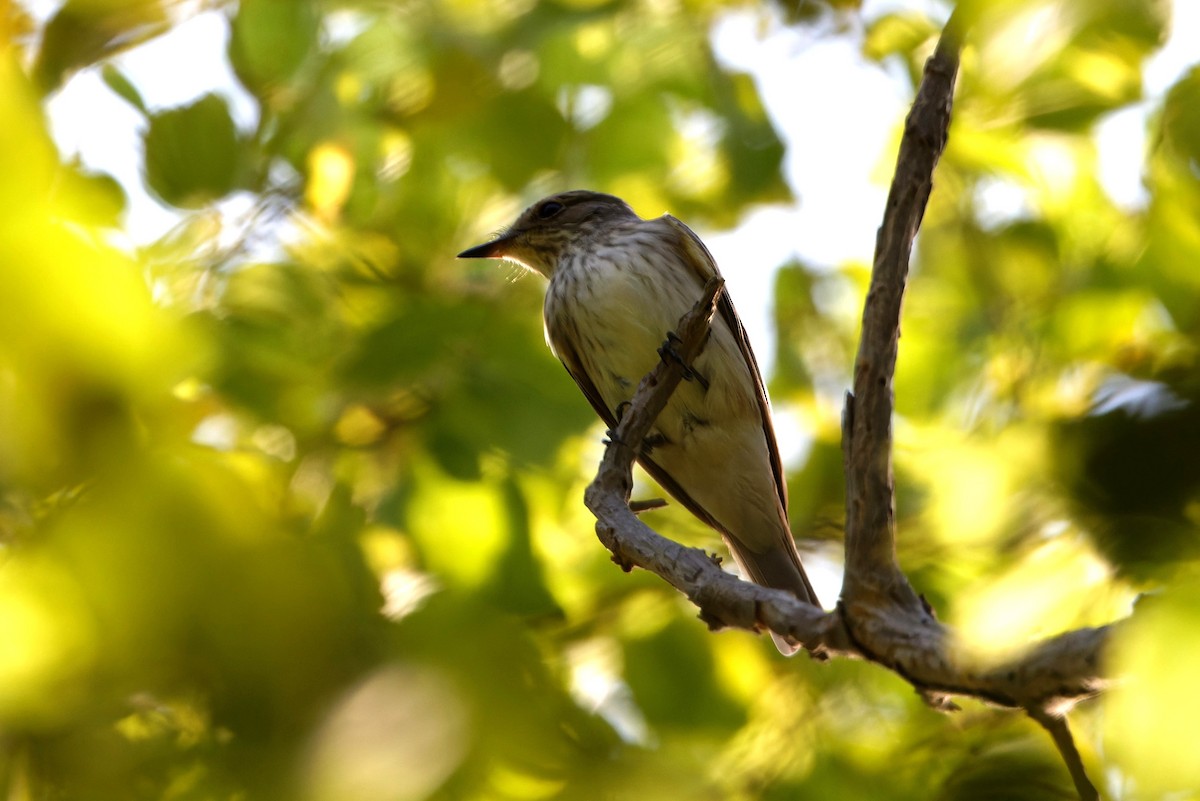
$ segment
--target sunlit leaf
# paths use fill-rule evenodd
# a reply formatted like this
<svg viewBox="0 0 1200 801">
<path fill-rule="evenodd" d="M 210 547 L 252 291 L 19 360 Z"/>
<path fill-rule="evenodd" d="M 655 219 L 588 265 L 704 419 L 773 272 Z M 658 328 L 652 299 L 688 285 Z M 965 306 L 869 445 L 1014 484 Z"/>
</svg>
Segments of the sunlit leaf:
<svg viewBox="0 0 1200 801">
<path fill-rule="evenodd" d="M 1169 92 L 1163 109 L 1161 122 L 1164 145 L 1176 156 L 1194 168 L 1200 161 L 1200 67 L 1193 67 Z"/>
<path fill-rule="evenodd" d="M 67 179 L 73 183 L 75 206 L 82 215 L 98 226 L 114 228 L 119 225 L 126 210 L 127 198 L 124 188 L 117 180 L 110 175 L 71 170 L 67 174 Z"/>
<path fill-rule="evenodd" d="M 1139 603 L 1135 618 L 1114 644 L 1115 669 L 1127 679 L 1106 705 L 1105 737 L 1117 760 L 1144 792 L 1160 797 L 1191 794 L 1200 783 L 1200 769 L 1187 745 L 1189 739 L 1178 728 L 1200 711 L 1196 696 L 1184 688 L 1200 664 L 1200 649 L 1190 633 L 1200 620 L 1200 602 L 1191 576 L 1162 597 L 1148 598 Z"/>
<path fill-rule="evenodd" d="M 98 634 L 94 619 L 87 609 L 86 595 L 73 576 L 57 560 L 38 554 L 28 554 L 21 558 L 8 561 L 0 568 L 0 621 L 11 645 L 0 656 L 0 717 L 8 727 L 39 729 L 60 724 L 77 712 L 86 700 L 86 684 L 98 658 Z"/>
<path fill-rule="evenodd" d="M 301 65 L 314 45 L 319 23 L 316 5 L 310 0 L 241 0 L 232 19 L 229 47 L 230 62 L 238 76 L 247 87 L 261 97 L 269 97 L 271 91 L 286 83 Z"/>
<path fill-rule="evenodd" d="M 867 57 L 880 62 L 890 55 L 908 56 L 912 50 L 929 39 L 936 31 L 930 20 L 925 16 L 913 13 L 898 12 L 877 17 L 869 25 L 863 44 L 863 52 Z"/>
<path fill-rule="evenodd" d="M 495 563 L 495 571 L 485 591 L 493 599 L 496 606 L 528 618 L 562 617 L 562 610 L 547 588 L 543 575 L 543 568 L 533 550 L 531 521 L 528 502 L 521 487 L 510 476 L 501 487 L 508 530 L 508 541 L 504 552 Z"/>
</svg>

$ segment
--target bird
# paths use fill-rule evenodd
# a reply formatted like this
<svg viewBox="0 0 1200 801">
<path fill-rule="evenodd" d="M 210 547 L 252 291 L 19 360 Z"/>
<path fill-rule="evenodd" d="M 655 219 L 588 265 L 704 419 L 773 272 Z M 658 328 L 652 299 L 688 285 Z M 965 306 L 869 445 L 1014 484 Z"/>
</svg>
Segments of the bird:
<svg viewBox="0 0 1200 801">
<path fill-rule="evenodd" d="M 613 430 L 641 380 L 657 363 L 664 338 L 701 296 L 707 280 L 720 274 L 714 258 L 698 236 L 671 214 L 644 220 L 618 196 L 576 189 L 543 198 L 524 211 L 513 224 L 486 243 L 464 250 L 458 258 L 506 259 L 549 279 L 542 312 L 547 342 L 601 419 Z M 648 435 L 638 461 L 645 471 L 686 509 L 721 534 L 744 578 L 767 587 L 783 590 L 820 609 L 820 603 L 803 567 L 787 519 L 787 491 L 765 386 L 746 333 L 727 291 L 722 291 L 707 343 L 689 368 L 694 380 L 681 382 Z M 802 644 L 771 632 L 779 652 L 791 656 Z"/>
</svg>

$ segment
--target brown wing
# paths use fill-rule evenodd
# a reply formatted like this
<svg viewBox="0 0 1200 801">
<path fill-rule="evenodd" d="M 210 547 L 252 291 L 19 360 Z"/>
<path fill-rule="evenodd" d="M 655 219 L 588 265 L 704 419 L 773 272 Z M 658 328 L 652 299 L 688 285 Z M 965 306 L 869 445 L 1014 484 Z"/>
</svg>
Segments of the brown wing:
<svg viewBox="0 0 1200 801">
<path fill-rule="evenodd" d="M 585 371 L 572 343 L 565 341 L 553 343 L 553 350 L 595 411 L 609 428 L 615 428 L 617 424 L 615 414 L 607 406 L 597 387 Z"/>
<path fill-rule="evenodd" d="M 727 292 L 722 292 L 718 304 L 718 313 L 734 334 L 747 367 L 753 378 L 763 431 L 767 444 L 778 494 L 786 518 L 788 507 L 786 480 L 771 417 L 768 397 L 758 364 L 744 328 Z M 719 275 L 719 270 L 713 257 L 701 240 L 682 222 L 670 215 L 665 215 L 661 218 L 677 232 L 682 250 L 687 256 L 688 263 L 697 273 L 701 286 L 713 275 Z"/>
</svg>

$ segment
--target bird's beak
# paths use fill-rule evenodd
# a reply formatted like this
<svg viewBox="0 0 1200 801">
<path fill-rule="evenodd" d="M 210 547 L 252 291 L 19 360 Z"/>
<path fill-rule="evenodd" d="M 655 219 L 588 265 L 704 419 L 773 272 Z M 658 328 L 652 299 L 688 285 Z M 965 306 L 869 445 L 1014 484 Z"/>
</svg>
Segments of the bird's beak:
<svg viewBox="0 0 1200 801">
<path fill-rule="evenodd" d="M 457 258 L 503 258 L 509 253 L 508 249 L 515 237 L 511 234 L 505 234 L 491 241 L 468 249 L 458 254 Z"/>
</svg>

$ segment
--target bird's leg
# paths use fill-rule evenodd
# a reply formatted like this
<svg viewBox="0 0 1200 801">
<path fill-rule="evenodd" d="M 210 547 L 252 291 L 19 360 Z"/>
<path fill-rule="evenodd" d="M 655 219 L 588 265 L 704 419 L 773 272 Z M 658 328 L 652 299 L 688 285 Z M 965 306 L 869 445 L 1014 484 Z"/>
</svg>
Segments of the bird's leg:
<svg viewBox="0 0 1200 801">
<path fill-rule="evenodd" d="M 665 435 L 658 432 L 652 432 L 643 437 L 640 456 L 648 457 L 655 448 L 670 442 Z M 616 436 L 616 429 L 608 429 L 605 433 L 605 438 L 601 443 L 607 446 L 614 443 L 622 445 L 629 445 Z"/>
<path fill-rule="evenodd" d="M 689 381 L 696 381 L 706 392 L 709 388 L 709 381 L 701 374 L 688 365 L 677 350 L 677 343 L 683 342 L 674 331 L 668 331 L 666 340 L 658 350 L 660 357 L 665 361 L 669 360 L 678 363 L 683 369 L 682 379 Z"/>
<path fill-rule="evenodd" d="M 605 432 L 606 438 L 602 441 L 605 446 L 614 443 L 625 445 L 627 444 L 616 436 L 616 431 L 623 419 L 625 413 L 632 405 L 630 401 L 621 401 L 614 410 L 615 426 Z"/>
</svg>

